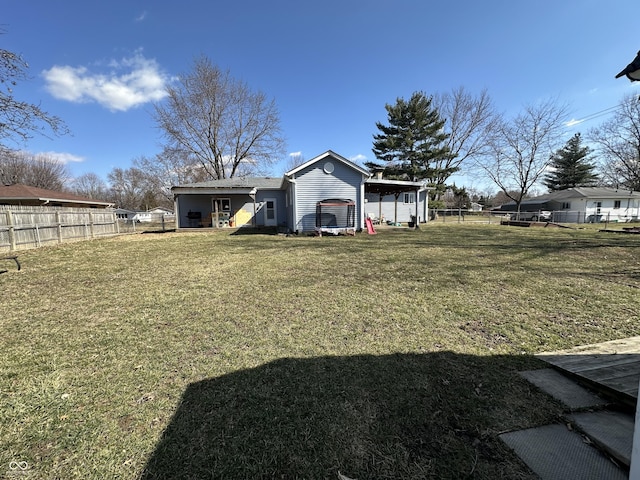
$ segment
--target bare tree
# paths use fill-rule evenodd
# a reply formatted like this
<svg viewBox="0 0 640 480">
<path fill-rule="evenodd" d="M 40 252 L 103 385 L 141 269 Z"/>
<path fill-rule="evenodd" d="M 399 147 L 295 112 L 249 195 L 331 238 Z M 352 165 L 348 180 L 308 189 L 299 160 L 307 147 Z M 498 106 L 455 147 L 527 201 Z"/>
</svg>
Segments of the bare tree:
<svg viewBox="0 0 640 480">
<path fill-rule="evenodd" d="M 118 207 L 133 210 L 147 210 L 156 206 L 161 202 L 155 185 L 149 183 L 149 180 L 142 170 L 133 167 L 128 169 L 114 168 L 108 175 L 111 191 L 111 199 L 114 200 Z"/>
<path fill-rule="evenodd" d="M 615 112 L 613 118 L 590 131 L 588 137 L 595 147 L 598 154 L 600 166 L 605 182 L 611 186 L 640 191 L 640 99 L 636 96 L 628 95 L 623 98 Z"/>
<path fill-rule="evenodd" d="M 469 160 L 476 160 L 486 155 L 490 148 L 492 136 L 500 120 L 488 92 L 484 89 L 476 97 L 469 93 L 462 86 L 448 93 L 435 95 L 433 101 L 441 116 L 446 121 L 445 130 L 449 135 L 446 142 L 451 155 L 442 157 L 437 160 L 440 164 L 439 168 L 448 170 L 452 169 L 461 170 L 465 167 L 468 171 L 474 167 Z"/>
<path fill-rule="evenodd" d="M 0 148 L 8 149 L 5 143 L 8 139 L 14 142 L 23 142 L 31 138 L 33 131 L 44 135 L 49 131 L 56 135 L 68 133 L 68 129 L 62 120 L 58 117 L 49 115 L 46 111 L 42 110 L 39 105 L 35 105 L 15 99 L 13 95 L 14 87 L 21 81 L 28 79 L 26 72 L 28 64 L 21 56 L 0 48 Z"/>
<path fill-rule="evenodd" d="M 300 152 L 296 152 L 289 154 L 288 159 L 285 165 L 285 170 L 288 171 L 292 170 L 306 162 L 304 155 Z"/>
<path fill-rule="evenodd" d="M 105 181 L 96 174 L 91 172 L 80 175 L 72 181 L 72 191 L 78 195 L 93 199 L 104 200 L 108 198 L 109 192 Z"/>
<path fill-rule="evenodd" d="M 516 203 L 516 209 L 519 213 L 521 201 L 541 177 L 550 163 L 551 156 L 563 142 L 564 125 L 567 115 L 567 107 L 558 103 L 554 100 L 548 100 L 538 104 L 525 106 L 523 111 L 514 118 L 500 123 L 496 129 L 489 154 L 478 162 L 488 177 L 500 188 L 505 195 Z"/>
<path fill-rule="evenodd" d="M 172 206 L 173 202 L 173 197 L 171 191 L 173 186 L 199 182 L 208 180 L 210 177 L 201 164 L 192 156 L 187 152 L 167 147 L 153 158 L 142 156 L 133 160 L 133 165 L 142 172 L 148 178 L 148 183 L 153 184 L 163 199 L 162 203 L 166 206 Z"/>
<path fill-rule="evenodd" d="M 172 148 L 186 152 L 199 161 L 211 179 L 221 179 L 249 173 L 271 163 L 284 153 L 284 140 L 281 134 L 279 115 L 274 100 L 269 100 L 262 92 L 254 92 L 244 83 L 233 78 L 228 71 L 222 71 L 211 63 L 209 59 L 203 57 L 195 61 L 193 71 L 181 77 L 177 86 L 169 86 L 167 105 L 157 104 L 155 108 L 155 120 Z"/>
<path fill-rule="evenodd" d="M 14 184 L 18 183 L 40 188 L 59 191 L 64 190 L 66 184 L 69 178 L 69 174 L 66 165 L 55 158 L 45 154 L 39 154 L 35 155 L 30 153 L 5 150 L 0 153 L 0 181 L 4 184 Z"/>
</svg>

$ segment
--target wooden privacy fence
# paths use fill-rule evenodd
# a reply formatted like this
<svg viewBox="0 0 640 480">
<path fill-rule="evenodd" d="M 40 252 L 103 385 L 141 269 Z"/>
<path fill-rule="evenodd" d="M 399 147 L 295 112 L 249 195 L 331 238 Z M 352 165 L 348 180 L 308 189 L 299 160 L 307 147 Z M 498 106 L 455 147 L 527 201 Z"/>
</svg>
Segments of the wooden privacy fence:
<svg viewBox="0 0 640 480">
<path fill-rule="evenodd" d="M 92 239 L 105 236 L 117 235 L 120 233 L 115 211 L 111 209 L 97 209 L 54 207 L 18 206 L 0 206 L 0 251 L 11 251 L 34 248 L 75 240 Z"/>
</svg>

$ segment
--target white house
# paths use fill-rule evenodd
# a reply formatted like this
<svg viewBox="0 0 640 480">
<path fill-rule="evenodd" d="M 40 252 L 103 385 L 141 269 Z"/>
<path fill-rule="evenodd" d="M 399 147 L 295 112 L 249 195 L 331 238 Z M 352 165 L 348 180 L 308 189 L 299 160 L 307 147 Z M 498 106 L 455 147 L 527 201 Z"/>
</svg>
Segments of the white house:
<svg viewBox="0 0 640 480">
<path fill-rule="evenodd" d="M 608 221 L 613 222 L 623 222 L 638 221 L 640 217 L 640 192 L 612 188 L 598 187 L 576 187 L 550 193 L 522 201 L 520 210 L 524 212 L 545 211 L 552 211 L 552 221 L 562 223 L 591 223 Z M 510 202 L 501 207 L 501 210 L 515 211 L 515 202 Z"/>
<path fill-rule="evenodd" d="M 163 207 L 156 207 L 145 212 L 138 212 L 131 218 L 135 222 L 145 222 L 160 221 L 164 218 L 165 221 L 169 219 L 166 218 L 173 215 L 173 211 L 167 208 Z"/>
</svg>

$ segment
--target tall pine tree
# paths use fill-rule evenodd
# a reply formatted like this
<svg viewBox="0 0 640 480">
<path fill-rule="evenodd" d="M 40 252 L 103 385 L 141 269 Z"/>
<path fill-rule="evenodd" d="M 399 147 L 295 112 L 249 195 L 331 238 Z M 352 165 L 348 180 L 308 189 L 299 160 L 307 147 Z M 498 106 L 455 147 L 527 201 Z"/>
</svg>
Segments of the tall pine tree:
<svg viewBox="0 0 640 480">
<path fill-rule="evenodd" d="M 556 151 L 551 157 L 549 166 L 554 169 L 544 177 L 543 183 L 551 191 L 565 190 L 565 189 L 583 186 L 592 186 L 597 183 L 598 177 L 594 172 L 595 166 L 589 160 L 590 149 L 586 146 L 582 146 L 580 133 L 576 133 L 570 140 L 568 140 L 564 147 Z"/>
<path fill-rule="evenodd" d="M 445 120 L 441 119 L 437 109 L 432 106 L 432 98 L 427 96 L 422 92 L 415 92 L 408 101 L 398 97 L 395 105 L 384 105 L 387 111 L 389 126 L 379 122 L 375 123 L 381 133 L 374 135 L 373 152 L 378 160 L 385 161 L 385 165 L 370 163 L 366 164 L 371 168 L 384 168 L 385 174 L 390 178 L 414 181 L 426 180 L 428 185 L 436 188 L 432 195 L 435 199 L 444 192 L 446 180 L 459 169 L 455 168 L 439 168 L 433 161 L 451 154 L 445 142 L 449 135 L 444 130 Z"/>
</svg>

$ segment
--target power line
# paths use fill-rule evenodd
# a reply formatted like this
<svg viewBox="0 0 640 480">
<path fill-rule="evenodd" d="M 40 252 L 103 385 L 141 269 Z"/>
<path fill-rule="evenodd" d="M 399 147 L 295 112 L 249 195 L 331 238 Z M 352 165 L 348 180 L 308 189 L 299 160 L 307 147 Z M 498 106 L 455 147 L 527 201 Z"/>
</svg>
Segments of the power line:
<svg viewBox="0 0 640 480">
<path fill-rule="evenodd" d="M 599 111 L 585 116 L 581 118 L 576 120 L 572 120 L 566 124 L 569 126 L 571 126 L 586 122 L 609 114 L 625 105 L 625 102 L 619 104 Z M 640 100 L 640 97 L 637 99 Z"/>
</svg>

